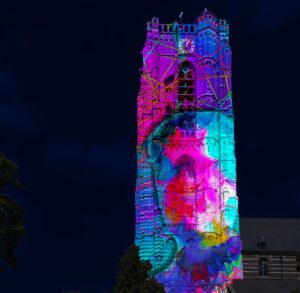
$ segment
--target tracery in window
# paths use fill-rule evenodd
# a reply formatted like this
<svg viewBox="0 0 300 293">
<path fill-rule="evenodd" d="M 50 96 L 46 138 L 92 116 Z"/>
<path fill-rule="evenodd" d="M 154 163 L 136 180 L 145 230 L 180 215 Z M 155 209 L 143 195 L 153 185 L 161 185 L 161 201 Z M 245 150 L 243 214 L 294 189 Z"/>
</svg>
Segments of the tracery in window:
<svg viewBox="0 0 300 293">
<path fill-rule="evenodd" d="M 194 94 L 195 85 L 194 84 L 194 69 L 191 63 L 187 61 L 185 61 L 180 65 L 178 77 L 178 98 L 179 102 L 181 102 L 188 101 L 193 102 L 195 97 Z"/>
</svg>

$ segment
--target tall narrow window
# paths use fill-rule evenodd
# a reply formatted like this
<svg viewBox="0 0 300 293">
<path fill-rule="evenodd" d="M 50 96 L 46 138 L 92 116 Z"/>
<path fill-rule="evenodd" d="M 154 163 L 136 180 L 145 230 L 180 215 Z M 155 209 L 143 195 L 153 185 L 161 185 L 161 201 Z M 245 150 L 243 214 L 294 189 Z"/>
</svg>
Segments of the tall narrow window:
<svg viewBox="0 0 300 293">
<path fill-rule="evenodd" d="M 264 277 L 268 277 L 269 275 L 269 271 L 270 267 L 269 262 L 267 258 L 261 258 L 259 261 L 259 276 Z"/>
<path fill-rule="evenodd" d="M 178 98 L 179 102 L 190 101 L 190 102 L 194 102 L 194 90 L 195 86 L 194 75 L 194 69 L 191 63 L 186 61 L 181 64 L 179 68 L 178 81 Z"/>
</svg>

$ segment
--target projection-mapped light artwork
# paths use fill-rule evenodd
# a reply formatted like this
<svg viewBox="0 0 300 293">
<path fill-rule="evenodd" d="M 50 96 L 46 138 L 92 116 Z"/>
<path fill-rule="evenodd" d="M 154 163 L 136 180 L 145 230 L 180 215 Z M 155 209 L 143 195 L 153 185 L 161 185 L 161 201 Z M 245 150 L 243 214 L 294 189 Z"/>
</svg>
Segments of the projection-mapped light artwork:
<svg viewBox="0 0 300 293">
<path fill-rule="evenodd" d="M 145 260 L 150 260 L 152 265 L 150 276 L 164 284 L 166 292 L 210 292 L 226 292 L 226 288 L 233 280 L 242 278 L 241 242 L 239 232 L 238 199 L 236 193 L 236 165 L 234 145 L 234 121 L 232 105 L 231 78 L 231 50 L 229 44 L 229 28 L 225 20 L 217 19 L 215 15 L 206 10 L 197 19 L 196 24 L 185 24 L 177 22 L 162 25 L 156 17 L 147 24 L 147 38 L 142 52 L 143 62 L 140 91 L 138 97 L 138 132 L 136 198 L 136 243 L 140 248 L 140 257 Z"/>
</svg>

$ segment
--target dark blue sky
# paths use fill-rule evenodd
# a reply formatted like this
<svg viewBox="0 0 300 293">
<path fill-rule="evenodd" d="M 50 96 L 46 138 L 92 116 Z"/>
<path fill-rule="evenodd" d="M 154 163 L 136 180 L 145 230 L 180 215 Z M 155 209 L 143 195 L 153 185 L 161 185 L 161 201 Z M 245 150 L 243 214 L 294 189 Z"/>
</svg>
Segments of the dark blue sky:
<svg viewBox="0 0 300 293">
<path fill-rule="evenodd" d="M 0 10 L 0 150 L 19 165 L 21 179 L 27 187 L 26 191 L 11 192 L 11 196 L 28 211 L 29 216 L 26 222 L 27 234 L 19 250 L 20 269 L 16 272 L 11 270 L 1 273 L 0 292 L 60 293 L 62 289 L 77 289 L 84 293 L 96 293 L 113 285 L 116 263 L 125 248 L 134 241 L 134 202 L 136 123 L 136 98 L 139 87 L 139 69 L 143 63 L 140 54 L 145 38 L 145 23 L 155 15 L 163 22 L 173 21 L 183 9 L 185 21 L 192 21 L 206 7 L 220 17 L 228 19 L 231 26 L 231 44 L 233 52 L 233 77 L 236 132 L 236 149 L 238 173 L 238 189 L 241 216 L 300 217 L 300 196 L 298 185 L 300 179 L 299 101 L 299 58 L 300 2 L 296 0 L 242 0 L 142 1 L 83 1 L 79 3 L 70 2 L 20 1 L 4 5 Z"/>
</svg>

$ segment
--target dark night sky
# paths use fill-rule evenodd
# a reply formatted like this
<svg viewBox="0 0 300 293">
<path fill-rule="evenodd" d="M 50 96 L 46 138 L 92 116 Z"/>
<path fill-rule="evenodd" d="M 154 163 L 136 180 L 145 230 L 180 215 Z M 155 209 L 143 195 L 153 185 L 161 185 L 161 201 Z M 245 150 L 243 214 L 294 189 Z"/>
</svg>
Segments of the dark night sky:
<svg viewBox="0 0 300 293">
<path fill-rule="evenodd" d="M 113 285 L 116 263 L 125 248 L 134 241 L 134 206 L 136 119 L 136 98 L 139 87 L 139 69 L 143 63 L 140 54 L 145 38 L 145 23 L 156 15 L 163 23 L 176 19 L 180 11 L 184 10 L 184 21 L 191 22 L 206 7 L 220 17 L 228 19 L 231 26 L 231 44 L 233 52 L 233 75 L 237 165 L 238 169 L 238 189 L 241 216 L 300 217 L 300 195 L 298 187 L 300 179 L 299 100 L 299 60 L 300 0 L 257 0 L 161 1 L 108 1 L 102 4 L 98 1 L 69 2 L 19 1 L 0 8 L 0 150 L 18 164 L 22 180 L 27 187 L 26 191 L 12 191 L 11 196 L 28 211 L 29 216 L 26 222 L 27 234 L 18 252 L 20 264 L 19 271 L 10 270 L 1 274 L 0 293 L 60 293 L 62 289 L 77 289 L 84 293 L 97 293 Z"/>
</svg>

